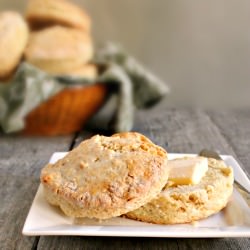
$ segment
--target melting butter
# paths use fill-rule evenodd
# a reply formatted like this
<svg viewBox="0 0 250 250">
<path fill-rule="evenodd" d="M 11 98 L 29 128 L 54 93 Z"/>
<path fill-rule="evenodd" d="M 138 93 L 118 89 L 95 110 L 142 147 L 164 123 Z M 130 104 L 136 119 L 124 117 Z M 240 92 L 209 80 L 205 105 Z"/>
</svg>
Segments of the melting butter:
<svg viewBox="0 0 250 250">
<path fill-rule="evenodd" d="M 168 163 L 170 167 L 171 168 L 169 177 L 169 181 L 171 181 L 176 185 L 191 185 L 198 184 L 208 169 L 208 162 L 207 158 L 203 157 L 184 157 L 186 158 L 182 158 L 171 160 Z"/>
</svg>

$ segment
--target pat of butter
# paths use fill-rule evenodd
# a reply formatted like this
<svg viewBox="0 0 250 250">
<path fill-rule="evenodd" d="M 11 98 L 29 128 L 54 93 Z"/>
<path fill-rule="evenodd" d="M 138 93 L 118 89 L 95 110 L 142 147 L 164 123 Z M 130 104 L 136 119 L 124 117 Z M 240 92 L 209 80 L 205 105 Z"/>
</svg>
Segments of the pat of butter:
<svg viewBox="0 0 250 250">
<path fill-rule="evenodd" d="M 171 160 L 168 163 L 170 167 L 169 181 L 170 181 L 177 185 L 185 185 L 192 184 L 190 185 L 198 184 L 208 169 L 208 163 L 207 158 L 203 157 L 185 157 L 187 158 L 183 158 Z"/>
</svg>

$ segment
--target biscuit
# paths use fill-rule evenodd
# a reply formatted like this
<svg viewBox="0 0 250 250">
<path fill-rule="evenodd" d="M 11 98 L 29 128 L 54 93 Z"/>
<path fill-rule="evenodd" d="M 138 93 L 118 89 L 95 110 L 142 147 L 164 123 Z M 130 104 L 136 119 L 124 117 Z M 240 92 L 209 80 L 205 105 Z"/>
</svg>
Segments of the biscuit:
<svg viewBox="0 0 250 250">
<path fill-rule="evenodd" d="M 165 150 L 154 144 L 144 136 L 138 133 L 128 132 L 118 134 L 108 137 L 97 135 L 83 142 L 55 164 L 49 164 L 41 171 L 41 182 L 44 188 L 45 196 L 49 203 L 60 207 L 67 216 L 74 217 L 84 217 L 104 219 L 120 215 L 137 208 L 148 202 L 159 193 L 166 183 L 168 178 L 169 170 L 167 163 L 167 154 Z"/>
<path fill-rule="evenodd" d="M 6 11 L 0 13 L 0 79 L 6 78 L 14 71 L 18 64 L 21 58 L 27 42 L 28 38 L 28 29 L 27 25 L 20 14 L 12 11 Z"/>
<path fill-rule="evenodd" d="M 26 14 L 26 18 L 31 28 L 36 30 L 37 29 L 59 24 L 60 25 L 81 29 L 89 33 L 91 26 L 91 22 L 89 17 L 85 11 L 71 2 L 64 0 L 30 0 L 27 7 Z"/>
<path fill-rule="evenodd" d="M 28 62 L 47 72 L 54 74 L 63 74 L 73 69 L 77 68 L 86 63 L 92 58 L 93 54 L 93 46 L 92 41 L 89 35 L 85 32 L 80 31 L 75 29 L 58 26 L 54 26 L 42 30 L 37 32 L 32 32 L 25 51 L 25 57 Z"/>
<path fill-rule="evenodd" d="M 134 211 L 127 213 L 126 217 L 133 219 L 151 223 L 164 224 L 187 223 L 205 218 L 219 211 L 225 207 L 233 191 L 233 172 L 232 168 L 225 165 L 222 161 L 218 161 L 214 159 L 208 159 L 208 163 L 209 165 L 208 170 L 198 185 L 181 185 L 174 187 L 172 187 L 167 184 L 158 196 L 147 204 Z"/>
</svg>

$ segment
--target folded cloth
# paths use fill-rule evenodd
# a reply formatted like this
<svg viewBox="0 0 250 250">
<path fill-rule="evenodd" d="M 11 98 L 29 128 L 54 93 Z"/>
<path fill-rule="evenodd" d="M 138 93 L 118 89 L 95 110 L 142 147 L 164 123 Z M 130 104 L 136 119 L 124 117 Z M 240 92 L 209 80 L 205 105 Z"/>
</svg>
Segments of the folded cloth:
<svg viewBox="0 0 250 250">
<path fill-rule="evenodd" d="M 71 87 L 75 84 L 85 86 L 98 83 L 104 84 L 110 87 L 111 91 L 110 96 L 114 94 L 118 95 L 115 113 L 110 123 L 110 129 L 115 132 L 130 131 L 133 126 L 134 112 L 135 108 L 147 108 L 152 106 L 158 102 L 169 90 L 168 86 L 163 82 L 147 70 L 121 47 L 112 43 L 108 43 L 97 51 L 95 56 L 93 62 L 102 68 L 101 72 L 95 80 L 90 80 L 82 77 L 64 76 L 52 76 L 25 62 L 21 63 L 13 79 L 7 84 L 0 84 L 0 126 L 5 133 L 16 132 L 22 130 L 25 126 L 25 117 L 29 112 L 40 104 L 59 92 L 63 89 Z"/>
</svg>

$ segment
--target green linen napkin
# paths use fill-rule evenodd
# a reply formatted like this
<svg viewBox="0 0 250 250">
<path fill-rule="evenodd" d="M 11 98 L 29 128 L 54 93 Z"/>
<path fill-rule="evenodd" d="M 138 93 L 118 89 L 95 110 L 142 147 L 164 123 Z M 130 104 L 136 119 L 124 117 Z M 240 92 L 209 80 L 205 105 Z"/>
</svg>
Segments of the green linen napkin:
<svg viewBox="0 0 250 250">
<path fill-rule="evenodd" d="M 101 72 L 96 79 L 92 80 L 80 77 L 64 76 L 52 76 L 25 62 L 21 63 L 13 79 L 7 84 L 0 84 L 0 126 L 5 133 L 16 132 L 22 130 L 25 126 L 25 116 L 33 109 L 63 89 L 71 87 L 76 84 L 85 86 L 98 83 L 104 84 L 108 86 L 110 90 L 109 96 L 114 94 L 118 95 L 115 113 L 110 122 L 110 129 L 115 132 L 127 131 L 131 130 L 133 126 L 134 112 L 135 108 L 147 108 L 158 102 L 169 90 L 168 86 L 147 70 L 121 47 L 112 43 L 108 43 L 97 51 L 93 61 L 97 65 L 102 68 Z"/>
</svg>

